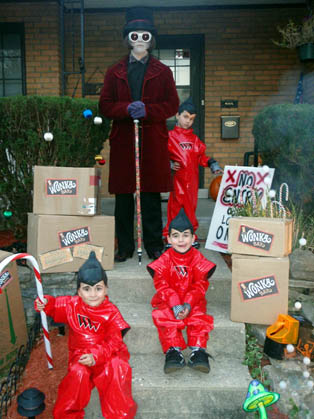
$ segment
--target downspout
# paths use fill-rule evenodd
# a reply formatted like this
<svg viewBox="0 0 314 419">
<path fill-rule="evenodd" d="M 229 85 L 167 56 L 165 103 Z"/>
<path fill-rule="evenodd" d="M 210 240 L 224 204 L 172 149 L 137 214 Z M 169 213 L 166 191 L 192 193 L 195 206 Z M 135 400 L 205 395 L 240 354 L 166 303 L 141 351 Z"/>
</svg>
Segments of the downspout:
<svg viewBox="0 0 314 419">
<path fill-rule="evenodd" d="M 80 0 L 81 7 L 80 14 L 81 35 L 81 52 L 80 67 L 81 77 L 82 93 L 82 97 L 85 97 L 85 26 L 84 5 L 84 0 Z"/>
<path fill-rule="evenodd" d="M 60 40 L 61 46 L 60 44 L 61 52 L 61 96 L 65 96 L 65 64 L 64 43 L 64 0 L 60 0 L 59 6 L 60 26 Z"/>
</svg>

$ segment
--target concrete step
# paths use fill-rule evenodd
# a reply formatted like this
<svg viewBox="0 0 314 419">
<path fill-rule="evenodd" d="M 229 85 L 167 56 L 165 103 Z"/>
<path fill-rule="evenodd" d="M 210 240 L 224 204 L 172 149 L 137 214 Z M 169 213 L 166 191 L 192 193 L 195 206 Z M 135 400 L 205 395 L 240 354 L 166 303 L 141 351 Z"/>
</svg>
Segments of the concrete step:
<svg viewBox="0 0 314 419">
<path fill-rule="evenodd" d="M 138 405 L 138 413 L 135 419 L 170 419 L 177 418 L 192 419 L 211 418 L 215 419 L 242 418 L 247 417 L 242 409 L 242 404 L 245 398 L 250 380 L 247 367 L 243 365 L 237 360 L 220 355 L 214 361 L 210 361 L 211 369 L 209 374 L 194 371 L 187 367 L 180 371 L 167 375 L 163 373 L 164 357 L 161 353 L 160 355 L 132 355 L 130 362 L 133 369 L 133 396 Z M 98 419 L 102 417 L 99 406 L 97 391 L 94 390 L 89 404 L 86 411 L 85 419 Z"/>
<path fill-rule="evenodd" d="M 227 357 L 232 357 L 241 360 L 244 358 L 245 342 L 245 328 L 243 323 L 236 323 L 229 320 L 226 315 L 229 311 L 230 304 L 218 302 L 208 304 L 208 313 L 214 316 L 214 329 L 210 334 L 210 338 L 208 344 L 208 350 L 211 355 L 215 357 L 223 354 Z M 131 330 L 126 334 L 125 341 L 131 354 L 146 354 L 148 353 L 157 354 L 161 353 L 161 347 L 159 342 L 157 330 L 152 322 L 151 313 L 151 308 L 150 304 L 122 303 L 116 303 L 118 307 L 125 319 L 130 324 Z"/>
<path fill-rule="evenodd" d="M 152 279 L 148 272 L 146 266 L 151 262 L 144 251 L 141 267 L 138 263 L 138 258 L 135 253 L 132 259 L 128 259 L 125 263 L 115 263 L 113 270 L 107 272 L 110 298 L 114 302 L 123 302 L 127 301 L 134 302 L 146 302 L 150 300 L 155 291 Z M 217 265 L 216 271 L 210 279 L 210 286 L 207 295 L 208 301 L 230 301 L 231 287 L 231 273 L 228 267 L 219 253 L 201 247 L 200 250 L 206 257 Z"/>
<path fill-rule="evenodd" d="M 208 189 L 199 189 L 199 196 L 196 213 L 196 216 L 199 223 L 199 227 L 196 233 L 200 239 L 204 240 L 207 238 L 209 227 L 216 202 L 211 199 L 208 199 Z M 114 215 L 114 197 L 109 197 L 107 198 L 102 198 L 100 205 L 100 213 L 103 215 Z M 162 218 L 163 226 L 165 226 L 167 222 L 167 203 L 168 194 L 162 194 Z M 136 219 L 134 219 L 135 231 L 134 229 L 136 235 Z"/>
</svg>

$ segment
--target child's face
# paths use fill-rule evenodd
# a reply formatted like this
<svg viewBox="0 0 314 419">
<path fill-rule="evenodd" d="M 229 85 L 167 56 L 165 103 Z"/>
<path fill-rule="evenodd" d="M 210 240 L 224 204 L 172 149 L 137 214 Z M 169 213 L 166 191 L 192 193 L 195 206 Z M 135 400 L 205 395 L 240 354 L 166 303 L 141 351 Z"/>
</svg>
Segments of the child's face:
<svg viewBox="0 0 314 419">
<path fill-rule="evenodd" d="M 196 114 L 190 114 L 188 111 L 184 110 L 184 111 L 179 114 L 178 112 L 176 115 L 176 117 L 178 126 L 184 129 L 188 129 L 192 126 L 196 116 Z"/>
<path fill-rule="evenodd" d="M 99 282 L 92 286 L 88 284 L 81 282 L 78 290 L 78 294 L 82 299 L 84 303 L 92 307 L 95 307 L 101 304 L 104 300 L 107 294 L 107 288 L 103 280 L 99 281 Z"/>
<path fill-rule="evenodd" d="M 192 233 L 190 229 L 185 230 L 182 232 L 172 228 L 170 232 L 170 235 L 167 236 L 168 241 L 176 251 L 180 253 L 184 253 L 190 249 L 195 239 L 195 235 L 193 234 Z"/>
</svg>

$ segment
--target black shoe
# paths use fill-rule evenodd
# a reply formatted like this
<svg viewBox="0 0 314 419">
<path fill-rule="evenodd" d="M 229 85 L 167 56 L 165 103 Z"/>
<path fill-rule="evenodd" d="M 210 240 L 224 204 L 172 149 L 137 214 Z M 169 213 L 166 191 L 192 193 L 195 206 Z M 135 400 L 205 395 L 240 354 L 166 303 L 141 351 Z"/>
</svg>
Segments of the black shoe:
<svg viewBox="0 0 314 419">
<path fill-rule="evenodd" d="M 182 351 L 177 350 L 172 347 L 167 351 L 165 360 L 164 371 L 166 374 L 171 373 L 178 370 L 183 368 L 186 364 L 185 360 L 181 352 Z"/>
<path fill-rule="evenodd" d="M 121 253 L 119 252 L 116 254 L 114 258 L 115 262 L 123 262 L 127 260 L 128 258 L 132 258 L 133 256 L 133 251 L 131 252 L 121 252 Z"/>
<path fill-rule="evenodd" d="M 204 349 L 199 349 L 201 350 L 196 350 L 192 351 L 192 352 L 189 359 L 188 364 L 189 367 L 202 372 L 205 373 L 209 373 L 210 369 L 210 367 L 208 359 L 209 357 L 213 359 L 212 356 L 207 353 Z"/>
<path fill-rule="evenodd" d="M 154 250 L 152 251 L 147 251 L 148 257 L 151 259 L 155 260 L 157 259 L 162 255 L 163 251 L 161 250 Z"/>
</svg>

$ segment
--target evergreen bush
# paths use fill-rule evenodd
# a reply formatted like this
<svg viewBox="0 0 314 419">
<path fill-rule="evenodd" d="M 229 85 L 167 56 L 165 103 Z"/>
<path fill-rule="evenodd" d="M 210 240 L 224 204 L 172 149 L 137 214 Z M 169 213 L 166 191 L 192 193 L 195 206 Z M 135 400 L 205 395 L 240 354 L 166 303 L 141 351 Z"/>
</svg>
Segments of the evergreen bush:
<svg viewBox="0 0 314 419">
<path fill-rule="evenodd" d="M 19 231 L 25 235 L 25 228 L 27 224 L 27 212 L 32 212 L 33 166 L 86 167 L 93 167 L 95 163 L 95 155 L 99 154 L 108 135 L 109 127 L 109 121 L 104 118 L 102 125 L 94 125 L 93 119 L 98 113 L 98 102 L 86 99 L 75 99 L 67 97 L 17 96 L 16 97 L 0 98 L 0 204 L 1 216 L 0 229 L 12 229 L 16 235 Z M 94 115 L 90 118 L 84 118 L 83 113 L 84 109 L 90 109 Z M 43 139 L 46 132 L 52 132 L 53 140 L 48 142 Z M 12 217 L 8 216 L 8 212 L 12 212 Z"/>
<path fill-rule="evenodd" d="M 253 127 L 253 133 L 258 150 L 261 155 L 263 163 L 275 169 L 273 185 L 274 189 L 278 188 L 281 183 L 285 182 L 289 185 L 290 197 L 294 204 L 302 208 L 305 213 L 313 213 L 314 191 L 314 178 L 313 173 L 314 151 L 314 105 L 304 104 L 280 104 L 266 107 L 255 117 Z"/>
</svg>

